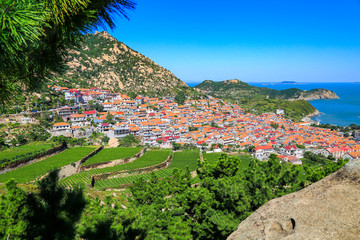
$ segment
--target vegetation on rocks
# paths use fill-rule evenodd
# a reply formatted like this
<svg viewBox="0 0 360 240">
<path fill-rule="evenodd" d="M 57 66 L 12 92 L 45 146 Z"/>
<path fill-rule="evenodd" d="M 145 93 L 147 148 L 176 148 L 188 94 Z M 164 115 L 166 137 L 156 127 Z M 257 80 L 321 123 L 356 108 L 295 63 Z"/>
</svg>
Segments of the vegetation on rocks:
<svg viewBox="0 0 360 240">
<path fill-rule="evenodd" d="M 98 33 L 85 35 L 81 45 L 69 51 L 67 59 L 66 67 L 62 73 L 53 78 L 53 83 L 63 86 L 66 83 L 71 86 L 77 86 L 86 88 L 95 86 L 114 91 L 124 91 L 132 95 L 141 94 L 149 96 L 172 96 L 180 92 L 196 94 L 193 90 L 169 71 L 155 63 L 149 58 L 137 52 L 114 38 L 106 32 L 96 32 Z"/>
</svg>

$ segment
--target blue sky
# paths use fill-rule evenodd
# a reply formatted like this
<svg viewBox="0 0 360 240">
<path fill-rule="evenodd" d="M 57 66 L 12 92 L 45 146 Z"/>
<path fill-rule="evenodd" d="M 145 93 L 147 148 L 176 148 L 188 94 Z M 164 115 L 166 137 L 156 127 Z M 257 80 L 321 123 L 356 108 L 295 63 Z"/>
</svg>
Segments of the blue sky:
<svg viewBox="0 0 360 240">
<path fill-rule="evenodd" d="M 137 4 L 136 10 L 129 12 L 130 20 L 118 19 L 116 29 L 109 33 L 135 50 L 149 57 L 157 63 L 173 72 L 176 76 L 188 83 L 211 79 L 217 81 L 236 78 L 248 82 L 272 82 L 287 81 L 310 82 L 349 82 L 360 81 L 360 0 L 225 0 L 221 1 L 207 0 L 134 0 Z"/>
</svg>

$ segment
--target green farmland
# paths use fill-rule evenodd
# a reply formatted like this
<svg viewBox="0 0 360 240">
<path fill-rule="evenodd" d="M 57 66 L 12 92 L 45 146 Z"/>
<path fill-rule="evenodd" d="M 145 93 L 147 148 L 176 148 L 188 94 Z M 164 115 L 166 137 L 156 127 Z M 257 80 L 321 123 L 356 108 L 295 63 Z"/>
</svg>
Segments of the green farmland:
<svg viewBox="0 0 360 240">
<path fill-rule="evenodd" d="M 173 175 L 173 170 L 176 168 L 184 170 L 188 167 L 191 172 L 197 169 L 197 165 L 199 158 L 199 150 L 185 150 L 181 152 L 175 152 L 173 158 L 171 165 L 165 169 L 158 170 L 154 173 L 160 178 L 168 177 Z M 151 172 L 146 174 L 134 175 L 126 177 L 112 178 L 97 181 L 94 185 L 98 188 L 115 188 L 121 185 L 132 183 L 142 176 L 144 180 L 149 180 L 151 177 Z"/>
<path fill-rule="evenodd" d="M 141 148 L 139 147 L 135 148 L 125 147 L 120 147 L 116 148 L 107 148 L 103 149 L 98 153 L 89 159 L 84 163 L 81 165 L 88 166 L 92 164 L 101 163 L 115 160 L 127 158 L 132 157 L 138 153 L 140 152 Z"/>
<path fill-rule="evenodd" d="M 6 158 L 9 158 L 7 159 L 20 155 L 30 153 L 37 151 L 44 151 L 52 148 L 55 145 L 52 143 L 48 143 L 39 142 L 35 143 L 29 144 L 6 150 L 0 151 L 0 161 Z"/>
<path fill-rule="evenodd" d="M 0 174 L 0 182 L 5 182 L 12 178 L 13 178 L 19 183 L 24 183 L 29 182 L 35 179 L 44 175 L 48 172 L 56 168 L 60 168 L 61 167 L 72 163 L 78 161 L 85 156 L 95 150 L 95 147 L 75 147 L 66 150 L 56 155 L 54 155 L 41 161 L 25 166 L 4 174 Z"/>
<path fill-rule="evenodd" d="M 207 153 L 203 152 L 203 157 L 204 161 L 206 160 L 207 162 L 211 164 L 215 164 L 218 160 L 221 155 L 221 153 Z"/>
<path fill-rule="evenodd" d="M 127 163 L 110 167 L 94 169 L 80 172 L 81 173 L 76 174 L 62 180 L 61 183 L 66 186 L 71 187 L 75 186 L 79 184 L 89 184 L 92 176 L 98 174 L 115 172 L 127 170 L 133 170 L 137 169 L 151 166 L 159 164 L 165 161 L 170 154 L 171 154 L 171 150 L 152 150 L 148 151 L 141 157 L 132 162 Z"/>
<path fill-rule="evenodd" d="M 241 161 L 240 163 L 240 167 L 241 169 L 245 169 L 248 168 L 250 162 L 253 157 L 249 155 L 239 155 L 241 156 L 237 156 L 239 157 Z"/>
<path fill-rule="evenodd" d="M 47 151 L 55 146 L 53 143 L 48 143 L 39 142 L 35 143 L 29 144 L 14 148 L 8 149 L 9 150 L 0 151 L 0 164 L 6 164 L 6 163 L 21 159 L 21 158 L 34 154 Z"/>
<path fill-rule="evenodd" d="M 221 155 L 223 153 L 203 153 L 203 157 L 208 163 L 212 164 L 216 164 L 216 163 Z M 240 155 L 235 157 L 239 157 L 241 161 L 240 164 L 240 168 L 247 168 L 250 162 L 250 159 L 253 158 L 249 155 Z"/>
<path fill-rule="evenodd" d="M 187 165 L 188 166 L 190 171 L 193 171 L 197 169 L 197 165 L 198 161 L 200 158 L 198 149 L 194 150 L 185 150 L 181 152 L 176 152 L 174 153 L 174 157 L 172 163 L 168 168 L 169 169 L 179 168 L 180 169 L 186 169 Z"/>
</svg>

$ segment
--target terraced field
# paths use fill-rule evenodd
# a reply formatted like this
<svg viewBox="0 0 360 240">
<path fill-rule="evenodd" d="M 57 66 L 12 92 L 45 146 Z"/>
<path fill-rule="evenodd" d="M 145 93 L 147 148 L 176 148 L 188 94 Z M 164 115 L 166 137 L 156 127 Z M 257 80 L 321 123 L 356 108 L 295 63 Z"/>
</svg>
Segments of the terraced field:
<svg viewBox="0 0 360 240">
<path fill-rule="evenodd" d="M 186 169 L 187 165 L 188 166 L 190 171 L 193 171 L 197 169 L 197 163 L 200 158 L 199 155 L 199 150 L 197 149 L 195 150 L 185 150 L 181 152 L 176 152 L 174 153 L 174 157 L 172 163 L 168 168 L 169 169 L 179 168 L 180 169 Z"/>
<path fill-rule="evenodd" d="M 221 153 L 203 153 L 203 157 L 205 161 L 206 160 L 211 164 L 215 164 L 218 160 L 221 155 Z M 239 157 L 241 161 L 240 163 L 240 167 L 243 168 L 247 168 L 250 162 L 251 156 L 249 155 L 241 155 L 236 157 Z"/>
<path fill-rule="evenodd" d="M 151 166 L 159 164 L 165 161 L 172 151 L 169 150 L 152 150 L 148 151 L 141 157 L 132 162 L 105 168 L 94 169 L 86 171 L 83 171 L 77 174 L 71 176 L 60 181 L 60 183 L 64 185 L 69 187 L 73 187 L 79 184 L 89 184 L 92 176 L 97 174 L 104 173 L 108 173 L 121 171 L 126 170 L 133 170 L 137 169 Z"/>
<path fill-rule="evenodd" d="M 247 169 L 252 158 L 252 156 L 248 155 L 240 155 L 239 157 L 241 161 L 240 164 L 240 168 L 246 169 L 246 167 Z"/>
<path fill-rule="evenodd" d="M 13 178 L 19 183 L 24 183 L 29 182 L 35 179 L 44 175 L 48 172 L 56 168 L 60 168 L 61 167 L 72 163 L 78 161 L 85 156 L 95 150 L 95 147 L 75 147 L 66 150 L 56 155 L 54 155 L 41 161 L 22 167 L 10 172 L 0 175 L 0 182 L 5 182 L 12 178 Z"/>
<path fill-rule="evenodd" d="M 141 148 L 139 147 L 135 148 L 125 147 L 119 147 L 115 148 L 107 148 L 103 149 L 98 153 L 89 159 L 84 163 L 81 165 L 88 166 L 92 164 L 101 163 L 115 160 L 127 158 L 132 157 L 138 153 L 140 152 Z"/>
<path fill-rule="evenodd" d="M 218 160 L 221 155 L 221 153 L 207 153 L 203 152 L 203 156 L 204 160 L 206 160 L 209 162 L 207 163 L 214 164 L 218 161 Z"/>
<path fill-rule="evenodd" d="M 0 165 L 17 160 L 30 155 L 38 153 L 47 151 L 55 146 L 56 145 L 52 143 L 48 143 L 38 142 L 37 143 L 33 143 L 14 148 L 8 149 L 9 150 L 0 151 Z"/>
<path fill-rule="evenodd" d="M 181 152 L 174 152 L 173 160 L 171 164 L 168 168 L 160 170 L 155 172 L 158 177 L 161 178 L 172 176 L 174 168 L 176 168 L 185 170 L 188 166 L 190 171 L 193 171 L 197 169 L 197 163 L 199 158 L 199 150 L 185 150 Z M 143 179 L 148 180 L 151 178 L 151 173 L 146 174 L 134 175 L 126 177 L 116 178 L 112 178 L 98 181 L 94 184 L 96 188 L 115 188 L 121 185 L 128 184 L 132 183 L 138 179 L 138 178 L 143 177 Z"/>
</svg>

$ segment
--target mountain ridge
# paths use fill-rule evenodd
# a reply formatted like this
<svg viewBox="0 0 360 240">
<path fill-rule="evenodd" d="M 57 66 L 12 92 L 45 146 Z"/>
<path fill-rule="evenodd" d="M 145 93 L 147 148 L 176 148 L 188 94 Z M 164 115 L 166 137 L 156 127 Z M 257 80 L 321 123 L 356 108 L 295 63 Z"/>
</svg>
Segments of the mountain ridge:
<svg viewBox="0 0 360 240">
<path fill-rule="evenodd" d="M 85 35 L 82 44 L 75 48 L 70 50 L 66 60 L 66 66 L 63 73 L 58 75 L 52 79 L 53 83 L 58 83 L 59 85 L 64 82 L 75 87 L 88 87 L 92 86 L 115 91 L 133 92 L 150 96 L 161 96 L 172 95 L 179 91 L 192 91 L 189 86 L 178 78 L 171 72 L 153 61 L 148 57 L 134 50 L 122 42 L 118 41 L 108 33 L 104 31 Z"/>
</svg>

